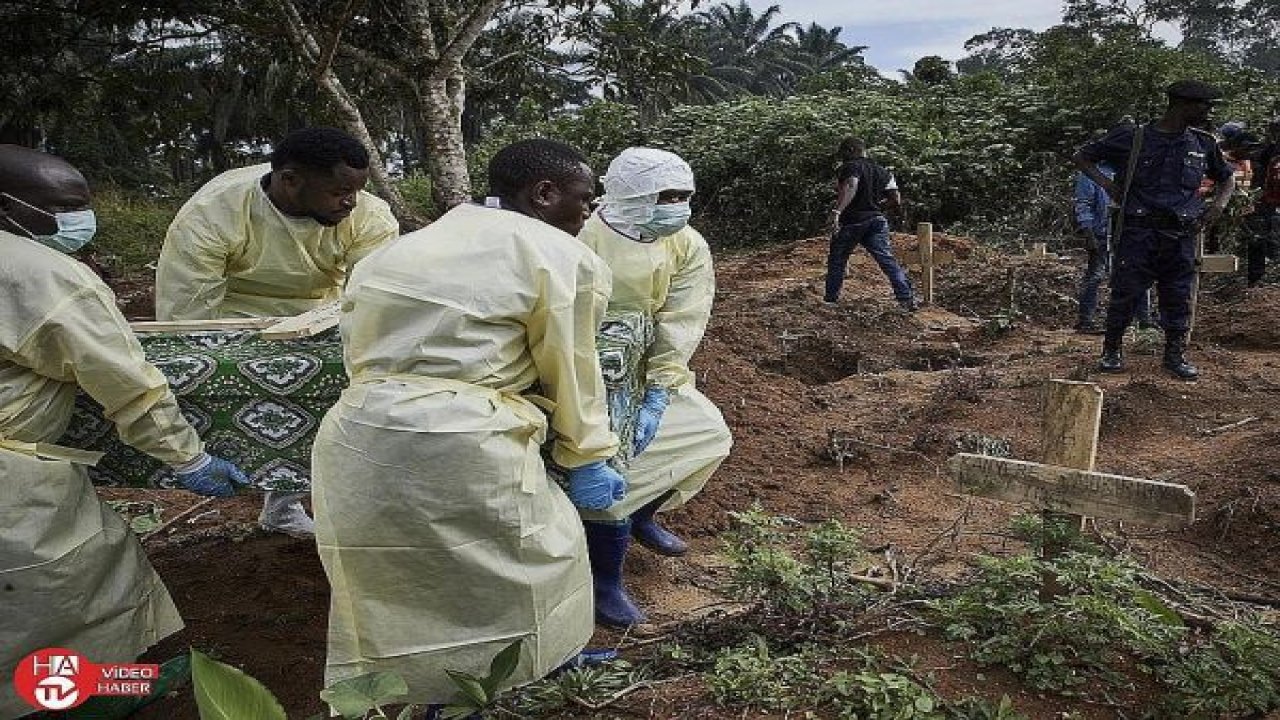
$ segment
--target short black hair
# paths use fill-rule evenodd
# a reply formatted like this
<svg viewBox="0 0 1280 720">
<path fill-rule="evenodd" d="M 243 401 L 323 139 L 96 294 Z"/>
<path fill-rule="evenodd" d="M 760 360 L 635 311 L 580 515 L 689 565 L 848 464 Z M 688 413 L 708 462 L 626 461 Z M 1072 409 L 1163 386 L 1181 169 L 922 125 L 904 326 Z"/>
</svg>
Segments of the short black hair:
<svg viewBox="0 0 1280 720">
<path fill-rule="evenodd" d="M 1168 85 L 1165 90 L 1170 102 L 1215 102 L 1222 97 L 1222 92 L 1217 87 L 1198 80 L 1180 80 Z"/>
<path fill-rule="evenodd" d="M 563 142 L 541 138 L 532 138 L 514 142 L 500 149 L 491 159 L 488 166 L 490 193 L 499 196 L 510 196 L 538 182 L 549 180 L 559 185 L 584 177 L 585 156 L 577 149 Z"/>
<path fill-rule="evenodd" d="M 858 137 L 847 136 L 841 140 L 838 150 L 838 155 L 841 160 L 851 160 L 865 155 L 866 149 L 866 142 L 862 139 Z"/>
<path fill-rule="evenodd" d="M 320 172 L 330 172 L 339 162 L 355 169 L 364 169 L 369 167 L 369 154 L 366 148 L 353 136 L 339 129 L 330 127 L 310 127 L 293 131 L 275 145 L 270 157 L 273 170 L 279 170 L 289 165 L 293 165 Z"/>
</svg>

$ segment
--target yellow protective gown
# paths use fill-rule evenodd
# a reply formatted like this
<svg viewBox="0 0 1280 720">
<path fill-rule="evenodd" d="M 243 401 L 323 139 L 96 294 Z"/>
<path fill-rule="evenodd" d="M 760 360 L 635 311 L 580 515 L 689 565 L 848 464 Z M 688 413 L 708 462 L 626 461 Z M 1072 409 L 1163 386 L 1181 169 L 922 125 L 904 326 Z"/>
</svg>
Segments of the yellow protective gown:
<svg viewBox="0 0 1280 720">
<path fill-rule="evenodd" d="M 689 362 L 701 340 L 710 316 L 716 286 L 711 253 L 705 239 L 691 226 L 649 244 L 636 242 L 614 231 L 595 213 L 577 237 L 605 261 L 613 274 L 613 289 L 608 310 L 639 310 L 654 317 L 655 337 L 646 361 L 646 384 L 669 389 L 670 401 L 652 443 L 626 468 L 627 498 L 604 511 L 582 511 L 584 519 L 600 522 L 619 521 L 669 491 L 675 491 L 662 507 L 669 509 L 680 506 L 698 493 L 728 454 L 733 440 L 720 412 L 696 387 Z"/>
<path fill-rule="evenodd" d="M 169 227 L 157 266 L 156 315 L 159 320 L 199 320 L 232 317 L 294 316 L 336 300 L 351 266 L 385 242 L 398 236 L 398 225 L 386 202 L 362 190 L 352 214 L 334 227 L 326 227 L 308 218 L 292 218 L 279 211 L 271 202 L 260 182 L 271 170 L 267 164 L 227 171 L 208 182 L 184 204 Z"/>
<path fill-rule="evenodd" d="M 594 336 L 607 304 L 610 277 L 602 262 L 568 235 L 544 223 L 510 211 L 463 205 L 365 259 L 355 270 L 343 295 L 341 327 L 351 385 L 323 420 L 313 447 L 313 503 L 319 552 L 332 586 L 325 684 L 373 671 L 394 671 L 407 680 L 410 702 L 448 702 L 457 692 L 445 669 L 484 675 L 493 656 L 516 639 L 524 639 L 520 662 L 507 687 L 536 680 L 580 651 L 593 632 L 592 591 L 583 532 L 575 507 L 547 474 L 538 450 L 547 432 L 547 418 L 523 392 L 536 391 L 556 433 L 552 456 L 568 468 L 613 456 L 618 438 L 610 431 Z"/>
<path fill-rule="evenodd" d="M 146 648 L 183 627 L 170 596 L 123 519 L 98 498 L 82 466 L 33 456 L 28 443 L 56 443 L 70 421 L 77 385 L 100 403 L 124 441 L 168 463 L 190 462 L 203 450 L 200 439 L 182 416 L 162 374 L 146 362 L 141 348 L 118 309 L 112 292 L 83 265 L 32 240 L 0 231 L 0 434 L 0 679 L 0 720 L 35 712 L 15 695 L 11 680 L 17 661 L 36 649 L 63 646 L 82 652 L 93 662 L 131 662 Z"/>
</svg>

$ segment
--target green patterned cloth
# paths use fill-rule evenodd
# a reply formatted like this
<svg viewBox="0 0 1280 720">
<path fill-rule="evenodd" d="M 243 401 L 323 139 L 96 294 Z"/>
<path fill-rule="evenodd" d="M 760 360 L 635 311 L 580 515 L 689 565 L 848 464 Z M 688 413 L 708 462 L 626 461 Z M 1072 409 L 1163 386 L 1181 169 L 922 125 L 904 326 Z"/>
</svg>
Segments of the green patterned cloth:
<svg viewBox="0 0 1280 720">
<path fill-rule="evenodd" d="M 654 337 L 654 326 L 651 317 L 641 312 L 619 312 L 607 315 L 596 338 L 599 357 L 606 388 L 612 428 L 621 441 L 619 453 L 614 457 L 614 465 L 621 470 L 625 469 L 632 456 L 637 410 L 646 389 L 645 357 Z"/>
<path fill-rule="evenodd" d="M 162 333 L 139 336 L 147 358 L 168 378 L 184 414 L 205 441 L 208 452 L 234 461 L 250 475 L 254 486 L 262 490 L 307 491 L 310 486 L 310 450 L 319 422 L 347 385 L 338 333 L 335 329 L 309 338 L 290 340 L 262 340 L 257 331 L 216 331 L 178 334 Z M 58 444 L 104 452 L 106 456 L 88 472 L 94 484 L 133 487 L 179 487 L 167 466 L 121 442 L 112 424 L 103 418 L 101 408 L 82 393 L 68 431 Z"/>
<path fill-rule="evenodd" d="M 232 460 L 249 474 L 255 487 L 262 490 L 309 491 L 311 446 L 320 421 L 347 385 L 339 335 L 336 329 L 308 338 L 289 340 L 263 340 L 257 331 L 221 331 L 147 334 L 139 337 L 147 358 L 167 377 L 184 414 L 205 441 L 208 452 Z M 651 319 L 641 313 L 621 313 L 606 317 L 597 340 L 613 428 L 623 441 L 616 465 L 626 467 L 634 434 L 635 411 L 644 393 L 643 358 L 654 334 Z M 180 487 L 166 465 L 121 442 L 112 424 L 103 418 L 101 407 L 81 393 L 68 431 L 58 444 L 106 453 L 102 460 L 88 471 L 94 484 L 129 487 Z"/>
</svg>

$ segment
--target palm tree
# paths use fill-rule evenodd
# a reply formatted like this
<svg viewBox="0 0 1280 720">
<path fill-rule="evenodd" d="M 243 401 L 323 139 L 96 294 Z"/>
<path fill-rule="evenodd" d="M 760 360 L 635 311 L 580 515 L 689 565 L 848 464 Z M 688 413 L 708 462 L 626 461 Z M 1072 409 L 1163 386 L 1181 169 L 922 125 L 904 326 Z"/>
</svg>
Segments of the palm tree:
<svg viewBox="0 0 1280 720">
<path fill-rule="evenodd" d="M 841 68 L 852 65 L 860 66 L 865 64 L 862 54 L 868 46 L 847 46 L 838 39 L 843 27 L 826 28 L 812 22 L 806 27 L 797 28 L 795 51 L 798 58 L 805 62 L 812 74 Z"/>
<path fill-rule="evenodd" d="M 584 43 L 585 48 L 574 55 L 574 60 L 582 65 L 592 82 L 600 87 L 605 98 L 639 107 L 643 116 L 649 117 L 676 104 L 713 102 L 737 94 L 737 78 L 714 67 L 698 50 L 697 30 L 687 18 L 678 16 L 665 0 L 602 0 L 603 12 L 584 13 L 571 35 Z"/>
<path fill-rule="evenodd" d="M 773 27 L 774 20 L 782 12 L 779 5 L 771 5 L 757 16 L 745 0 L 738 0 L 737 4 L 722 3 L 698 14 L 701 32 L 700 43 L 711 68 L 717 70 L 722 77 L 732 77 L 737 85 L 746 91 L 757 94 L 784 95 L 792 91 L 799 77 L 805 74 L 807 66 L 795 58 L 796 37 L 790 33 L 800 31 L 799 23 L 787 22 Z"/>
</svg>

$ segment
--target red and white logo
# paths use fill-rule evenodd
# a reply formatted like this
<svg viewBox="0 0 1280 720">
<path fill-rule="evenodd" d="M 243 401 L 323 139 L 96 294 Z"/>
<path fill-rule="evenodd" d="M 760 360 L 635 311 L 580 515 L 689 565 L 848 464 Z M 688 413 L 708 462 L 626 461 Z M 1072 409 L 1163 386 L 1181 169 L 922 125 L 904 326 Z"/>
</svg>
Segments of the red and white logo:
<svg viewBox="0 0 1280 720">
<path fill-rule="evenodd" d="M 66 710 L 76 707 L 95 695 L 115 695 L 144 696 L 151 693 L 153 683 L 159 677 L 159 666 L 154 664 L 133 664 L 123 663 L 95 664 L 78 652 L 65 648 L 46 648 L 29 654 L 19 662 L 14 672 L 14 684 L 18 695 L 34 708 L 41 710 Z"/>
</svg>

